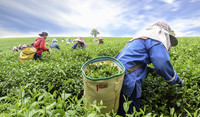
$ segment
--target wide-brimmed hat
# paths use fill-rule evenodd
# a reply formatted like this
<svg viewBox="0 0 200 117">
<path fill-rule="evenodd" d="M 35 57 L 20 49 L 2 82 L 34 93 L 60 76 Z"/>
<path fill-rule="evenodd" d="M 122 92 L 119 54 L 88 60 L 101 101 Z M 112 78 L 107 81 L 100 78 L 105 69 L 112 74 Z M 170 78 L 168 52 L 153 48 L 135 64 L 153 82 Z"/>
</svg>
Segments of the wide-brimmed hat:
<svg viewBox="0 0 200 117">
<path fill-rule="evenodd" d="M 23 45 L 21 46 L 23 47 L 27 47 L 27 45 L 25 44 Z"/>
<path fill-rule="evenodd" d="M 57 42 L 57 40 L 58 39 L 54 38 L 53 37 L 52 42 Z"/>
<path fill-rule="evenodd" d="M 172 34 L 172 31 L 170 27 L 167 23 L 163 22 L 158 22 L 154 24 L 153 25 L 153 26 L 157 26 L 165 30 L 167 30 L 165 31 L 169 34 L 171 45 L 171 46 L 175 46 L 178 45 L 178 41 L 176 37 Z"/>
<path fill-rule="evenodd" d="M 42 37 L 43 36 L 48 36 L 48 33 L 47 32 L 43 32 L 40 34 L 38 35 Z"/>
<path fill-rule="evenodd" d="M 84 42 L 82 37 L 79 37 L 76 39 L 75 40 L 83 43 Z"/>
<path fill-rule="evenodd" d="M 85 45 L 85 48 L 87 48 L 87 44 L 85 42 L 82 37 L 78 37 L 78 38 L 74 40 L 81 42 Z"/>
</svg>

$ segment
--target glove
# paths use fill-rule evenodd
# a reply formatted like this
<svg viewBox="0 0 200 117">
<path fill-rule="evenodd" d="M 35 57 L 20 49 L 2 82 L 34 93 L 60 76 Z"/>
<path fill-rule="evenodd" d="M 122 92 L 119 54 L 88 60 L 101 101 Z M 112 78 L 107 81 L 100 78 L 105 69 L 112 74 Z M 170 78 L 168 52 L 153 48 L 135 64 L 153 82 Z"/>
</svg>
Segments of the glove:
<svg viewBox="0 0 200 117">
<path fill-rule="evenodd" d="M 151 73 L 155 71 L 155 68 L 148 67 L 149 74 L 150 73 Z"/>
<path fill-rule="evenodd" d="M 179 87 L 183 87 L 185 85 L 183 80 L 178 76 L 177 79 L 178 80 L 174 83 L 177 83 Z"/>
<path fill-rule="evenodd" d="M 47 52 L 50 53 L 49 49 L 48 48 Z"/>
<path fill-rule="evenodd" d="M 148 67 L 148 72 L 152 74 L 152 76 L 157 76 L 157 74 L 155 68 Z"/>
</svg>

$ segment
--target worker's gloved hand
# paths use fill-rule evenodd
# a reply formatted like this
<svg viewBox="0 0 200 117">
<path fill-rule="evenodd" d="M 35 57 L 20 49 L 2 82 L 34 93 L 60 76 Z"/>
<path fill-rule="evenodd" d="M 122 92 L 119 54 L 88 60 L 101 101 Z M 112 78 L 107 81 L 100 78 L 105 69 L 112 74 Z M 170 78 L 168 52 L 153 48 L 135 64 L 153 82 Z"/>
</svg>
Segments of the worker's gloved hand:
<svg viewBox="0 0 200 117">
<path fill-rule="evenodd" d="M 178 80 L 174 83 L 177 83 L 179 87 L 183 87 L 185 85 L 183 80 L 178 76 L 177 79 Z"/>
<path fill-rule="evenodd" d="M 148 67 L 149 74 L 150 73 L 155 72 L 155 68 Z"/>
<path fill-rule="evenodd" d="M 50 53 L 49 49 L 48 48 L 47 52 Z"/>
<path fill-rule="evenodd" d="M 148 67 L 148 72 L 152 74 L 151 75 L 155 77 L 156 75 L 157 77 L 157 74 L 155 68 Z"/>
</svg>

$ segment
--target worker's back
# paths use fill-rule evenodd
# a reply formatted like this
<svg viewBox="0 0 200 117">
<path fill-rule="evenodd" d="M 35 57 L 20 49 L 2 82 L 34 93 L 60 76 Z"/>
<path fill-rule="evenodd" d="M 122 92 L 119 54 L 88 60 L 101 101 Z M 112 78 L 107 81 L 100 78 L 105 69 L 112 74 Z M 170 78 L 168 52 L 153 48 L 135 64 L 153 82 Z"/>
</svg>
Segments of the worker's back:
<svg viewBox="0 0 200 117">
<path fill-rule="evenodd" d="M 41 37 L 40 37 L 36 39 L 34 43 L 34 47 L 38 50 L 39 49 L 41 45 L 40 45 L 42 41 L 43 41 L 45 40 Z"/>
<path fill-rule="evenodd" d="M 50 48 L 55 49 L 60 49 L 59 45 L 55 42 L 51 42 L 53 43 L 50 45 Z"/>
</svg>

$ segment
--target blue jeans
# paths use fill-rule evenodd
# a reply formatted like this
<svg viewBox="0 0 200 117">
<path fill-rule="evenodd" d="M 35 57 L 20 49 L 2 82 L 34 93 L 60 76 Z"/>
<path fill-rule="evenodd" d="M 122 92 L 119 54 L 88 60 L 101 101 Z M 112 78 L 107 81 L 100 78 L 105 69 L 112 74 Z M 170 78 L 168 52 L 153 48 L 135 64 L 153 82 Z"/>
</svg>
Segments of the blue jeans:
<svg viewBox="0 0 200 117">
<path fill-rule="evenodd" d="M 124 95 L 127 100 L 128 97 L 128 101 L 132 101 L 133 102 L 129 105 L 129 109 L 127 113 L 128 114 L 132 114 L 133 112 L 133 107 L 135 107 L 137 112 L 140 112 L 140 105 L 141 101 L 140 103 L 140 98 L 137 98 L 136 95 L 136 88 L 135 88 L 131 96 L 129 97 L 125 95 L 121 92 L 120 97 L 119 106 L 118 113 L 117 114 L 121 116 L 125 116 L 126 113 L 125 112 L 123 108 L 123 103 L 125 102 Z"/>
<path fill-rule="evenodd" d="M 34 60 L 40 59 L 42 57 L 38 54 L 35 54 L 34 56 Z"/>
</svg>

